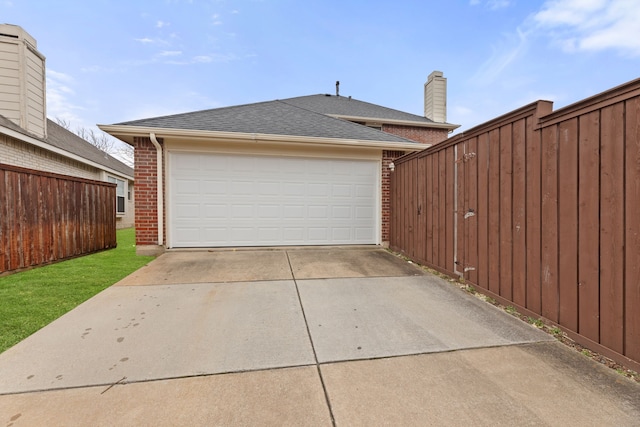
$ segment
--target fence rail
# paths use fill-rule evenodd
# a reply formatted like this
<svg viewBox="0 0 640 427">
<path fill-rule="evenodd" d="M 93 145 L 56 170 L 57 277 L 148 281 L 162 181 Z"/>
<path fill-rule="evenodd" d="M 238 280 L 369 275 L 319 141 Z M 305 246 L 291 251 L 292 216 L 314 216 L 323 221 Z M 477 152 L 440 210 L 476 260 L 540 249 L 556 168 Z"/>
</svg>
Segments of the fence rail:
<svg viewBox="0 0 640 427">
<path fill-rule="evenodd" d="M 542 317 L 559 326 L 577 341 L 590 346 L 619 361 L 640 369 L 640 83 L 639 79 L 554 112 L 550 102 L 539 101 L 479 126 L 421 152 L 397 159 L 391 186 L 391 247 L 422 263 L 453 276 L 459 275 L 481 291 L 530 315 Z"/>
<path fill-rule="evenodd" d="M 0 164 L 0 249 L 0 274 L 114 247 L 116 246 L 115 218 L 115 185 L 107 183 L 60 175 Z"/>
</svg>

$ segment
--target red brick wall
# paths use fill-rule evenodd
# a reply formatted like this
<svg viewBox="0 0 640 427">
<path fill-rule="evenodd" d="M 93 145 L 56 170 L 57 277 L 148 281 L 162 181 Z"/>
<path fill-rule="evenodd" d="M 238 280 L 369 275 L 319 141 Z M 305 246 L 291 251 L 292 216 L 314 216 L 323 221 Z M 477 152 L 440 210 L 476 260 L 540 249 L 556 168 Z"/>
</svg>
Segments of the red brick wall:
<svg viewBox="0 0 640 427">
<path fill-rule="evenodd" d="M 391 213 L 390 208 L 390 176 L 391 172 L 389 168 L 390 163 L 399 157 L 405 154 L 403 151 L 388 151 L 384 150 L 382 157 L 382 174 L 381 185 L 382 189 L 381 202 L 382 213 L 381 230 L 381 238 L 382 242 L 389 242 L 390 238 L 390 217 Z"/>
<path fill-rule="evenodd" d="M 134 154 L 135 168 L 134 172 L 135 188 L 136 195 L 135 200 L 135 213 L 136 245 L 156 245 L 161 244 L 158 240 L 157 207 L 157 153 L 156 149 L 149 138 L 142 138 L 136 137 L 134 140 Z"/>
<path fill-rule="evenodd" d="M 416 127 L 401 125 L 383 124 L 382 131 L 422 143 L 427 144 L 435 144 L 447 138 L 449 130 L 445 129 L 440 129 Z"/>
</svg>

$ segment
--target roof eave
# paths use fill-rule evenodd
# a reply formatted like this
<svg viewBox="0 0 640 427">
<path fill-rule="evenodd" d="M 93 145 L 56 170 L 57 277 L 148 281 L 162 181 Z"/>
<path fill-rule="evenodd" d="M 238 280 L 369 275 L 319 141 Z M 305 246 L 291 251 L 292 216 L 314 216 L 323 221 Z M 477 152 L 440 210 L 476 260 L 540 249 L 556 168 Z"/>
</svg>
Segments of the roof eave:
<svg viewBox="0 0 640 427">
<path fill-rule="evenodd" d="M 129 180 L 133 181 L 134 177 L 106 166 L 85 158 L 47 143 L 41 140 L 24 134 L 0 125 L 0 132 L 15 139 L 21 140 L 45 150 L 82 163 L 100 170 L 106 171 L 111 174 L 126 178 Z"/>
<path fill-rule="evenodd" d="M 462 125 L 457 124 L 430 122 L 413 121 L 409 120 L 390 119 L 370 117 L 353 116 L 334 114 L 327 114 L 327 116 L 343 119 L 348 121 L 363 122 L 369 122 L 387 124 L 410 126 L 416 127 L 431 128 L 446 129 L 451 131 L 461 126 Z"/>
<path fill-rule="evenodd" d="M 413 152 L 424 150 L 431 145 L 411 142 L 381 141 L 375 141 L 354 139 L 317 137 L 286 135 L 213 131 L 168 128 L 146 127 L 119 125 L 97 125 L 101 130 L 131 145 L 134 137 L 148 137 L 152 132 L 158 138 L 178 138 L 184 140 L 232 141 L 248 143 L 255 143 L 259 142 L 298 145 L 298 144 L 324 146 L 338 146 Z"/>
</svg>

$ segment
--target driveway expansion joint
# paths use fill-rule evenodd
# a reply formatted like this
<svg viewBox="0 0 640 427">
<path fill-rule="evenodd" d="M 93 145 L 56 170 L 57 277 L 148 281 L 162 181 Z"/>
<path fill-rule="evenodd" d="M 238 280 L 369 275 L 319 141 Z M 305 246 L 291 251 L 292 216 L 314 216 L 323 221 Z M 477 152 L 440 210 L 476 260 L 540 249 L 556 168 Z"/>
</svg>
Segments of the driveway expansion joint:
<svg viewBox="0 0 640 427">
<path fill-rule="evenodd" d="M 302 301 L 300 294 L 296 277 L 290 260 L 288 251 L 285 251 L 286 256 L 289 266 L 296 291 L 297 297 L 305 324 L 305 326 L 314 357 L 316 368 L 322 387 L 326 403 L 328 408 L 332 426 L 335 427 L 336 423 L 331 403 L 322 373 L 313 341 Z"/>
</svg>

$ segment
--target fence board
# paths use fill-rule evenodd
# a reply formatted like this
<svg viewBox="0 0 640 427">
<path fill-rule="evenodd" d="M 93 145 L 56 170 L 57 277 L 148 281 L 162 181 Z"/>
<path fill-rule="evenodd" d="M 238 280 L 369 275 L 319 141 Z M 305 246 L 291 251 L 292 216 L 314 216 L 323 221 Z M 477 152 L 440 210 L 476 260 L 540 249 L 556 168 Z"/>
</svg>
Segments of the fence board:
<svg viewBox="0 0 640 427">
<path fill-rule="evenodd" d="M 600 243 L 600 282 L 601 286 L 600 299 L 600 317 L 601 343 L 618 352 L 623 352 L 623 339 L 624 279 L 623 275 L 624 267 L 624 198 L 624 124 L 624 106 L 621 102 L 612 106 L 603 108 L 601 112 L 601 172 Z"/>
<path fill-rule="evenodd" d="M 579 215 L 578 236 L 579 242 L 578 265 L 579 300 L 578 327 L 578 333 L 598 343 L 600 336 L 599 317 L 599 302 L 600 282 L 599 259 L 600 255 L 599 218 L 599 192 L 593 190 L 600 187 L 600 140 L 599 136 L 600 120 L 599 112 L 595 111 L 580 118 L 579 131 L 579 186 L 578 191 Z"/>
<path fill-rule="evenodd" d="M 488 289 L 492 292 L 496 294 L 500 293 L 500 208 L 500 133 L 499 129 L 493 129 L 489 134 L 489 166 L 488 181 L 489 197 L 488 206 L 489 210 L 488 215 L 488 266 L 489 270 L 488 285 Z"/>
<path fill-rule="evenodd" d="M 432 178 L 433 186 L 432 209 L 433 228 L 432 233 L 432 260 L 433 265 L 438 265 L 439 257 L 439 238 L 440 228 L 439 203 L 440 199 L 439 164 L 439 155 L 435 154 L 432 158 Z"/>
<path fill-rule="evenodd" d="M 468 264 L 468 253 L 465 242 L 465 238 L 467 234 L 467 226 L 464 215 L 469 205 L 469 193 L 464 189 L 468 188 L 466 176 L 467 174 L 466 153 L 468 148 L 466 143 L 456 147 L 455 155 L 456 159 L 456 189 L 455 196 L 457 196 L 455 211 L 455 219 L 454 228 L 456 235 L 456 270 L 462 277 L 466 278 L 465 268 Z"/>
<path fill-rule="evenodd" d="M 455 188 L 455 167 L 446 167 L 446 187 L 444 192 L 445 194 L 446 205 L 445 212 L 445 262 L 445 269 L 452 272 L 455 271 L 454 258 L 454 242 L 455 238 L 454 227 Z M 454 147 L 452 146 L 445 150 L 445 165 L 454 165 L 455 163 Z"/>
<path fill-rule="evenodd" d="M 541 205 L 542 211 L 542 230 L 541 235 L 542 241 L 541 266 L 542 316 L 558 323 L 558 201 L 558 176 L 557 155 L 558 151 L 557 126 L 551 126 L 542 130 L 542 201 Z"/>
<path fill-rule="evenodd" d="M 559 186 L 558 190 L 559 270 L 558 277 L 559 295 L 559 323 L 573 331 L 578 331 L 578 227 L 578 124 L 578 118 L 573 118 L 559 124 L 559 161 L 558 174 Z"/>
<path fill-rule="evenodd" d="M 515 122 L 512 129 L 513 140 L 512 147 L 512 154 L 513 168 L 512 172 L 513 182 L 512 192 L 513 196 L 512 205 L 512 216 L 513 220 L 512 229 L 512 251 L 513 255 L 512 260 L 512 297 L 514 302 L 519 305 L 525 307 L 526 303 L 526 229 L 525 225 L 526 193 L 526 159 L 525 155 L 526 143 L 526 122 L 524 118 Z"/>
<path fill-rule="evenodd" d="M 626 103 L 626 152 L 625 179 L 626 183 L 625 204 L 626 211 L 625 218 L 626 223 L 625 232 L 625 292 L 626 296 L 624 309 L 625 317 L 625 354 L 635 360 L 640 360 L 640 214 L 640 98 L 636 98 Z"/>
<path fill-rule="evenodd" d="M 489 207 L 488 200 L 488 191 L 489 187 L 488 183 L 489 161 L 489 140 L 487 132 L 478 136 L 477 157 L 478 173 L 477 196 L 478 202 L 477 213 L 478 235 L 478 263 L 477 267 L 478 273 L 478 278 L 477 285 L 482 288 L 489 290 L 488 233 Z"/>
<path fill-rule="evenodd" d="M 419 252 L 418 249 L 421 230 L 419 224 L 418 206 L 419 204 L 417 188 L 418 190 L 418 181 L 417 177 L 418 169 L 418 159 L 413 159 L 412 163 L 411 186 L 410 184 L 411 192 L 411 199 L 413 202 L 411 205 L 411 221 L 412 225 L 411 242 L 413 249 L 413 257 L 417 256 Z"/>
<path fill-rule="evenodd" d="M 435 196 L 434 175 L 434 156 L 428 156 L 421 159 L 422 161 L 426 162 L 426 173 L 427 187 L 426 202 L 427 226 L 426 235 L 427 237 L 425 255 L 425 260 L 432 265 L 434 262 L 434 228 L 435 230 L 434 221 L 434 202 L 433 200 Z"/>
<path fill-rule="evenodd" d="M 426 175 L 426 163 L 424 158 L 416 159 L 417 167 L 417 175 L 416 173 L 417 184 L 416 188 L 418 204 L 418 213 L 416 241 L 416 255 L 417 259 L 422 261 L 426 260 L 425 252 L 426 252 L 427 223 L 426 204 Z"/>
<path fill-rule="evenodd" d="M 101 182 L 36 171 L 7 165 L 0 164 L 0 267 L 0 273 L 22 269 L 90 252 L 115 247 L 115 185 Z M 82 196 L 87 193 L 87 200 Z M 91 216 L 86 212 L 94 212 Z"/>
<path fill-rule="evenodd" d="M 0 271 L 4 271 L 8 270 L 8 264 L 9 260 L 8 253 L 9 249 L 8 245 L 9 239 L 9 230 L 7 221 L 0 221 Z M 7 203 L 0 203 L 0 218 L 8 218 L 8 207 L 9 207 L 7 190 L 6 175 L 5 171 L 0 170 L 0 200 L 7 200 Z"/>
<path fill-rule="evenodd" d="M 438 255 L 436 264 L 442 268 L 446 268 L 447 226 L 447 167 L 445 162 L 446 158 L 445 151 L 438 151 L 438 207 L 438 246 L 437 250 Z"/>
<path fill-rule="evenodd" d="M 527 274 L 527 290 L 526 295 L 527 301 L 526 308 L 537 314 L 541 314 L 541 241 L 540 237 L 541 231 L 541 158 L 542 154 L 541 145 L 541 137 L 539 132 L 533 133 L 533 120 L 529 118 L 526 125 L 527 134 L 532 136 L 526 140 L 526 172 L 527 176 L 526 189 L 526 252 Z"/>
<path fill-rule="evenodd" d="M 500 240 L 499 254 L 500 258 L 499 270 L 500 280 L 500 296 L 510 300 L 512 299 L 512 272 L 513 268 L 512 261 L 513 254 L 512 217 L 513 212 L 512 197 L 512 190 L 513 186 L 512 179 L 513 172 L 512 167 L 513 156 L 512 151 L 512 127 L 510 123 L 500 128 L 500 164 L 499 173 L 500 185 L 499 192 L 500 196 L 499 201 L 499 208 L 500 214 L 499 218 Z"/>
<path fill-rule="evenodd" d="M 478 271 L 479 267 L 478 262 L 478 204 L 477 200 L 478 192 L 478 142 L 477 138 L 472 138 L 469 142 L 468 150 L 470 158 L 465 167 L 467 188 L 468 202 L 465 211 L 472 210 L 475 215 L 471 216 L 466 219 L 466 248 L 467 252 L 466 257 L 470 269 L 467 278 L 471 283 L 478 283 Z"/>
</svg>

